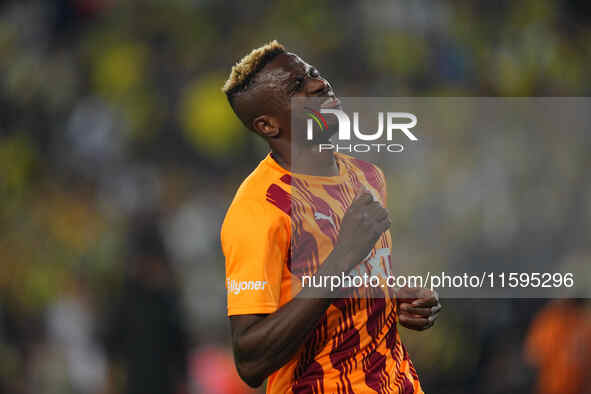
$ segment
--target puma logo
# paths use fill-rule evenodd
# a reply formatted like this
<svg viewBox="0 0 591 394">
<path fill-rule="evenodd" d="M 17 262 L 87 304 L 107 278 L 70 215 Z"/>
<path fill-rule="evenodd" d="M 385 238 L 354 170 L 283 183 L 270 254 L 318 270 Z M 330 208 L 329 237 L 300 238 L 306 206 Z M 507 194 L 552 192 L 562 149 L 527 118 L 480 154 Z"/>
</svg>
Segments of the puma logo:
<svg viewBox="0 0 591 394">
<path fill-rule="evenodd" d="M 314 218 L 317 220 L 325 220 L 329 221 L 332 225 L 333 227 L 337 227 L 336 226 L 333 220 L 332 216 L 328 216 L 320 212 L 315 212 L 314 214 Z"/>
</svg>

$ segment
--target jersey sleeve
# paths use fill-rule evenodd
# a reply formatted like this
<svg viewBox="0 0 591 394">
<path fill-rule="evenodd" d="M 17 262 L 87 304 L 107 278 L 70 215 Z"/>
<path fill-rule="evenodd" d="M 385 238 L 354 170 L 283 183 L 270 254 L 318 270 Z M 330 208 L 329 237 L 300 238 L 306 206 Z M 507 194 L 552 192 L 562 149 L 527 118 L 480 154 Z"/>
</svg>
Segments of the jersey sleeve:
<svg viewBox="0 0 591 394">
<path fill-rule="evenodd" d="M 289 218 L 280 211 L 275 212 L 274 207 L 268 207 L 263 203 L 255 201 L 241 201 L 232 205 L 227 214 L 222 227 L 221 238 L 222 247 L 225 257 L 228 316 L 248 314 L 266 314 L 274 312 L 279 306 L 282 271 L 289 252 L 290 233 Z"/>
</svg>

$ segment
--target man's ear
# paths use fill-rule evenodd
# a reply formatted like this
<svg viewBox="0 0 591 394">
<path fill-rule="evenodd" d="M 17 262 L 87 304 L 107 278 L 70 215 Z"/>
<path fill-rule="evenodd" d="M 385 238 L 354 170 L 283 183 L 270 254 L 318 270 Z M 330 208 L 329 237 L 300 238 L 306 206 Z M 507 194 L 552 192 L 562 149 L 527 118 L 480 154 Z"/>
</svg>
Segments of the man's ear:
<svg viewBox="0 0 591 394">
<path fill-rule="evenodd" d="M 280 131 L 279 123 L 275 117 L 267 115 L 261 115 L 253 119 L 252 124 L 254 130 L 262 136 L 265 137 L 272 138 L 278 136 Z"/>
</svg>

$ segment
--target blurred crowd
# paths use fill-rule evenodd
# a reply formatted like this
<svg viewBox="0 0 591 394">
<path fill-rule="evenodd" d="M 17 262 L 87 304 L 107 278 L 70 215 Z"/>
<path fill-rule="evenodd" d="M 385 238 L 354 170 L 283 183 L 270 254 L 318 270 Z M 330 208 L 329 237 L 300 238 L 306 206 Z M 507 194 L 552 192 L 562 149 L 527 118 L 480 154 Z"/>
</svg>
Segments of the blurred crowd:
<svg viewBox="0 0 591 394">
<path fill-rule="evenodd" d="M 591 94 L 591 7 L 588 2 L 539 0 L 480 2 L 325 1 L 225 3 L 208 0 L 8 0 L 0 3 L 0 376 L 1 393 L 249 393 L 234 371 L 226 316 L 224 262 L 219 245 L 220 223 L 238 185 L 266 153 L 265 145 L 237 121 L 220 90 L 232 64 L 248 50 L 275 38 L 317 66 L 341 96 L 582 96 Z M 437 327 L 426 333 L 403 332 L 427 393 L 585 393 L 591 378 L 579 365 L 588 365 L 591 339 L 589 307 L 583 302 L 535 300 L 448 300 Z M 588 265 L 591 260 L 588 237 L 591 219 L 591 188 L 585 173 L 589 166 L 589 142 L 559 159 L 554 175 L 568 200 L 559 202 L 571 209 L 543 211 L 531 229 L 551 227 L 553 232 L 520 236 L 518 246 L 507 241 L 503 249 L 477 250 L 471 227 L 454 228 L 457 240 L 465 235 L 466 242 L 455 249 L 455 260 L 508 258 L 510 249 L 524 258 L 542 258 Z M 418 218 L 427 226 L 429 209 L 416 195 L 433 193 L 426 184 L 389 205 L 402 224 Z M 431 165 L 449 174 L 462 165 L 460 157 L 451 155 Z M 541 256 L 540 247 L 554 240 L 547 235 L 562 235 L 554 256 Z M 514 202 L 513 210 L 532 210 L 527 197 Z M 543 175 L 539 170 L 522 173 L 530 182 Z M 494 153 L 512 152 L 491 145 Z M 551 190 L 541 190 L 555 203 Z M 557 139 L 539 142 L 551 146 Z"/>
</svg>

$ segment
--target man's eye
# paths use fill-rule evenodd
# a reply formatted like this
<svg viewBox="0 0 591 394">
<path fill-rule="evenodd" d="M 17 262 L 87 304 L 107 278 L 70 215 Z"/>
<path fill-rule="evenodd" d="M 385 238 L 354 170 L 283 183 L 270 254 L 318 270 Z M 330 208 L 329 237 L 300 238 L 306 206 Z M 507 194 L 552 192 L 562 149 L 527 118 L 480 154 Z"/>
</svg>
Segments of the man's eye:
<svg viewBox="0 0 591 394">
<path fill-rule="evenodd" d="M 293 90 L 298 90 L 302 88 L 304 80 L 304 78 L 296 78 L 293 85 Z"/>
</svg>

